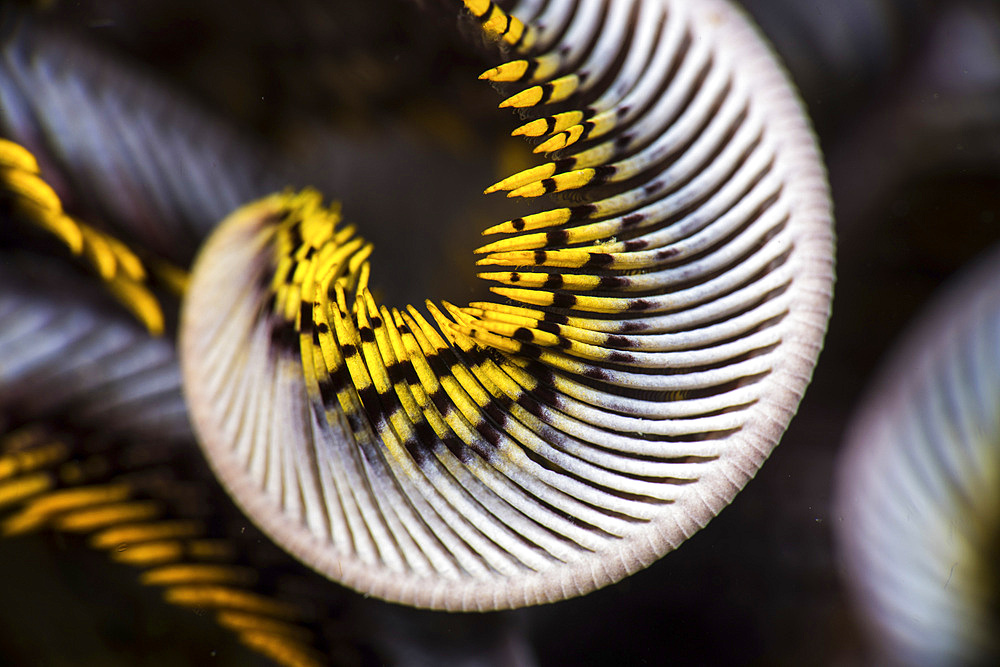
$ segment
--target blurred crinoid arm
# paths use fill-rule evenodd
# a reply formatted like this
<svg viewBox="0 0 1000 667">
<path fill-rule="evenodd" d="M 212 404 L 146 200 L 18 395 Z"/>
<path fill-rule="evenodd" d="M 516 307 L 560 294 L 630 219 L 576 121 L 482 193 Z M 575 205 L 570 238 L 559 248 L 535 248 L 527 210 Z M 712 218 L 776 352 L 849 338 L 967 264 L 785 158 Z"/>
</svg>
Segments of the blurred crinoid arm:
<svg viewBox="0 0 1000 667">
<path fill-rule="evenodd" d="M 903 665 L 996 664 L 999 657 L 997 561 L 1000 527 L 1000 249 L 995 248 L 940 294 L 897 346 L 862 399 L 849 426 L 838 468 L 835 502 L 839 548 L 845 575 L 870 636 L 885 662 Z"/>
<path fill-rule="evenodd" d="M 288 185 L 290 169 L 246 134 L 236 129 L 134 63 L 72 33 L 47 24 L 30 13 L 14 11 L 11 23 L 0 36 L 0 135 L 23 146 L 37 161 L 35 168 L 69 213 L 130 245 L 185 267 L 208 232 L 227 214 L 242 203 Z"/>
<path fill-rule="evenodd" d="M 833 251 L 830 204 L 820 157 L 800 104 L 777 62 L 743 14 L 721 0 L 524 3 L 525 19 L 519 23 L 489 2 L 464 2 L 467 12 L 515 59 L 482 75 L 505 89 L 503 107 L 519 108 L 528 122 L 515 133 L 540 138 L 540 152 L 559 151 L 551 160 L 488 188 L 521 198 L 567 192 L 573 203 L 497 224 L 486 232 L 503 236 L 477 251 L 497 299 L 461 307 L 426 302 L 429 318 L 416 309 L 379 306 L 368 290 L 367 245 L 312 193 L 276 195 L 237 212 L 210 238 L 197 260 L 180 327 L 182 364 L 193 420 L 210 461 L 235 499 L 277 542 L 322 573 L 361 591 L 393 601 L 437 609 L 488 610 L 560 600 L 617 581 L 679 545 L 729 503 L 769 455 L 798 406 L 822 345 L 832 295 Z"/>
<path fill-rule="evenodd" d="M 159 303 L 146 284 L 147 272 L 140 259 L 121 241 L 78 220 L 66 213 L 59 198 L 51 187 L 42 177 L 35 157 L 22 146 L 0 137 L 0 196 L 7 200 L 11 214 L 36 226 L 65 245 L 73 254 L 83 256 L 106 283 L 110 291 L 155 335 L 163 334 L 164 316 Z"/>
<path fill-rule="evenodd" d="M 0 474 L 0 538 L 12 538 L 43 530 L 57 531 L 66 539 L 63 546 L 82 543 L 107 554 L 109 560 L 135 568 L 135 583 L 158 588 L 168 603 L 196 610 L 230 631 L 247 647 L 284 665 L 324 665 L 323 653 L 336 649 L 342 656 L 361 652 L 363 637 L 344 638 L 332 648 L 321 634 L 327 618 L 338 624 L 335 597 L 317 605 L 316 598 L 296 593 L 292 560 L 252 530 L 205 469 L 193 438 L 183 397 L 176 351 L 169 340 L 153 337 L 111 305 L 107 295 L 52 261 L 0 253 Z"/>
</svg>

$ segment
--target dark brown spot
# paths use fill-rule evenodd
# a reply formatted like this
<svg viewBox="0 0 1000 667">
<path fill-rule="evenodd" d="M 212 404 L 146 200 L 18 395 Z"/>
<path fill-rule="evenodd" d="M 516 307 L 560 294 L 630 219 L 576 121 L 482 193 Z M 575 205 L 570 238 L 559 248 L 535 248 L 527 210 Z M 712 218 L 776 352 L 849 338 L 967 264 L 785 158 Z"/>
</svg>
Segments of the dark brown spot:
<svg viewBox="0 0 1000 667">
<path fill-rule="evenodd" d="M 643 187 L 643 192 L 647 195 L 654 195 L 658 192 L 664 188 L 665 184 L 661 178 L 650 183 Z"/>
<path fill-rule="evenodd" d="M 632 213 L 623 217 L 621 223 L 623 228 L 627 228 L 635 225 L 641 222 L 645 219 L 645 215 L 638 213 Z"/>
<path fill-rule="evenodd" d="M 395 385 L 404 381 L 405 379 L 405 373 L 403 367 L 404 365 L 398 362 L 396 362 L 386 366 L 387 375 L 391 383 Z"/>
<path fill-rule="evenodd" d="M 620 150 L 628 147 L 628 146 L 633 139 L 633 136 L 629 133 L 624 133 L 614 140 L 614 145 L 616 149 Z"/>
<path fill-rule="evenodd" d="M 283 321 L 275 323 L 272 327 L 271 332 L 271 342 L 276 351 L 282 354 L 294 354 L 300 351 L 299 337 L 298 333 L 290 323 Z"/>
<path fill-rule="evenodd" d="M 589 253 L 589 258 L 586 265 L 589 267 L 603 267 L 612 264 L 614 260 L 614 256 L 609 253 Z"/>
<path fill-rule="evenodd" d="M 540 417 L 543 411 L 542 407 L 530 394 L 524 394 L 517 399 L 518 404 L 531 414 L 537 417 Z"/>
<path fill-rule="evenodd" d="M 643 311 L 647 310 L 653 306 L 653 304 L 647 300 L 643 299 L 637 299 L 630 302 L 627 310 L 632 311 Z"/>
<path fill-rule="evenodd" d="M 564 292 L 553 294 L 552 305 L 553 307 L 562 308 L 570 308 L 576 304 L 576 296 Z"/>
<path fill-rule="evenodd" d="M 536 359 L 541 355 L 541 350 L 537 347 L 533 345 L 523 344 L 522 345 L 519 351 L 520 356 L 532 359 Z"/>
<path fill-rule="evenodd" d="M 422 443 L 416 438 L 407 438 L 403 444 L 407 451 L 419 467 L 423 467 L 430 459 L 430 453 Z"/>
<path fill-rule="evenodd" d="M 597 206 L 593 204 L 582 204 L 570 208 L 570 221 L 577 221 L 587 219 L 597 213 Z"/>
<path fill-rule="evenodd" d="M 633 341 L 631 339 L 624 336 L 616 335 L 611 335 L 606 338 L 605 344 L 610 347 L 621 348 L 629 348 L 634 347 Z"/>
<path fill-rule="evenodd" d="M 476 429 L 483 437 L 487 441 L 494 447 L 498 447 L 501 440 L 501 433 L 486 421 L 483 421 L 476 425 Z"/>
<path fill-rule="evenodd" d="M 369 386 L 357 388 L 358 395 L 366 411 L 374 422 L 383 422 L 385 415 L 383 408 L 379 399 L 379 394 L 374 385 L 367 385 Z"/>
<path fill-rule="evenodd" d="M 448 433 L 441 440 L 445 447 L 454 455 L 462 461 L 466 463 L 470 462 L 472 457 L 471 452 L 462 440 L 452 433 Z"/>
<path fill-rule="evenodd" d="M 622 276 L 602 276 L 599 282 L 599 287 L 605 289 L 620 289 L 630 284 L 629 278 Z"/>
<path fill-rule="evenodd" d="M 565 245 L 569 239 L 569 232 L 565 230 L 554 230 L 546 233 L 546 243 L 549 247 Z"/>
<path fill-rule="evenodd" d="M 446 414 L 449 408 L 449 398 L 443 388 L 440 386 L 428 395 L 431 401 L 437 409 L 442 415 Z"/>
<path fill-rule="evenodd" d="M 591 185 L 599 185 L 608 181 L 612 176 L 616 174 L 618 170 L 617 167 L 610 165 L 597 166 L 594 170 L 596 172 L 590 182 Z"/>
<path fill-rule="evenodd" d="M 544 321 L 536 323 L 538 329 L 544 332 L 556 335 L 558 335 L 559 331 L 559 326 L 550 322 Z"/>
<path fill-rule="evenodd" d="M 524 342 L 531 342 L 534 338 L 533 333 L 528 329 L 524 327 L 520 327 L 514 332 L 513 339 Z"/>
<path fill-rule="evenodd" d="M 328 378 L 323 378 L 318 381 L 318 387 L 324 408 L 328 410 L 333 410 L 340 406 L 337 397 L 337 389 L 332 380 Z"/>
<path fill-rule="evenodd" d="M 534 389 L 532 393 L 537 400 L 547 405 L 554 406 L 558 404 L 559 400 L 558 396 L 553 388 L 548 386 L 540 385 Z"/>
<path fill-rule="evenodd" d="M 542 92 L 540 101 L 536 104 L 543 104 L 548 102 L 551 98 L 552 94 L 554 90 L 554 85 L 550 82 L 541 85 L 541 92 Z"/>
<path fill-rule="evenodd" d="M 648 328 L 648 324 L 638 321 L 629 321 L 623 323 L 621 326 L 621 331 L 625 333 L 632 333 L 644 331 Z"/>
<path fill-rule="evenodd" d="M 576 163 L 576 158 L 562 158 L 554 161 L 553 162 L 557 173 L 567 171 L 573 168 Z"/>
</svg>

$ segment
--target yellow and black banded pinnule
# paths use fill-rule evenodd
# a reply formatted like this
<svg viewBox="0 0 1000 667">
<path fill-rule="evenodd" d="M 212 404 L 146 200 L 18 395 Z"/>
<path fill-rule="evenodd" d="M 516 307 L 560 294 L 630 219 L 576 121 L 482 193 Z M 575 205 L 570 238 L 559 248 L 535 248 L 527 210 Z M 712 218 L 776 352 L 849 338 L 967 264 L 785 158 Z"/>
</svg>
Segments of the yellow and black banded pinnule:
<svg viewBox="0 0 1000 667">
<path fill-rule="evenodd" d="M 508 12 L 503 11 L 496 3 L 489 0 L 462 0 L 464 6 L 481 26 L 483 32 L 486 37 L 516 51 L 527 51 L 535 44 L 536 36 L 535 30 L 531 25 L 526 25 L 519 18 Z"/>
<path fill-rule="evenodd" d="M 89 547 L 107 555 L 109 560 L 134 569 L 133 582 L 161 590 L 165 602 L 192 610 L 234 633 L 239 642 L 285 666 L 329 664 L 333 654 L 348 660 L 374 654 L 364 629 L 341 635 L 346 597 L 340 589 L 320 579 L 271 544 L 242 515 L 207 471 L 189 425 L 174 344 L 165 337 L 151 337 L 102 290 L 46 256 L 21 256 L 5 249 L 0 267 L 0 397 L 0 539 L 13 539 L 38 532 L 55 533 L 67 554 Z"/>
<path fill-rule="evenodd" d="M 21 145 L 0 137 L 0 199 L 6 199 L 14 216 L 36 226 L 62 243 L 75 255 L 82 256 L 104 281 L 107 287 L 125 307 L 155 335 L 163 334 L 164 318 L 160 304 L 147 285 L 147 272 L 141 261 L 125 244 L 113 237 L 72 217 L 65 212 L 58 196 L 41 174 L 36 158 Z"/>
<path fill-rule="evenodd" d="M 198 494 L 166 465 L 158 468 L 122 470 L 121 453 L 112 446 L 83 455 L 87 448 L 69 434 L 60 434 L 47 427 L 32 424 L 5 434 L 0 439 L 0 537 L 7 538 L 45 529 L 79 535 L 93 548 L 107 553 L 110 559 L 137 568 L 140 584 L 162 588 L 165 601 L 212 615 L 221 626 L 233 631 L 242 643 L 282 665 L 298 666 L 327 664 L 314 632 L 302 623 L 307 615 L 297 604 L 260 592 L 259 574 L 244 550 L 232 541 L 213 534 L 202 512 L 184 510 Z M 175 458 L 164 461 L 176 465 Z"/>
<path fill-rule="evenodd" d="M 835 532 L 844 575 L 880 664 L 986 665 L 1000 662 L 997 605 L 1000 587 L 997 570 L 1000 521 L 1000 247 L 994 246 L 941 290 L 932 303 L 904 333 L 860 401 L 844 437 L 834 489 Z"/>
<path fill-rule="evenodd" d="M 554 601 L 586 593 L 644 567 L 677 546 L 719 512 L 757 471 L 786 428 L 810 379 L 825 333 L 833 284 L 833 237 L 829 195 L 820 156 L 801 106 L 775 58 L 742 13 L 723 0 L 526 1 L 503 11 L 489 1 L 460 3 L 485 34 L 514 59 L 482 74 L 527 121 L 514 132 L 535 141 L 552 159 L 486 189 L 522 198 L 569 192 L 570 204 L 491 225 L 484 233 L 501 237 L 476 251 L 495 298 L 462 306 L 446 303 L 396 308 L 379 304 L 369 286 L 369 246 L 311 191 L 270 196 L 233 213 L 202 247 L 183 306 L 180 345 L 186 395 L 196 430 L 210 463 L 237 503 L 279 544 L 319 572 L 369 595 L 416 606 L 452 610 L 492 610 Z"/>
</svg>

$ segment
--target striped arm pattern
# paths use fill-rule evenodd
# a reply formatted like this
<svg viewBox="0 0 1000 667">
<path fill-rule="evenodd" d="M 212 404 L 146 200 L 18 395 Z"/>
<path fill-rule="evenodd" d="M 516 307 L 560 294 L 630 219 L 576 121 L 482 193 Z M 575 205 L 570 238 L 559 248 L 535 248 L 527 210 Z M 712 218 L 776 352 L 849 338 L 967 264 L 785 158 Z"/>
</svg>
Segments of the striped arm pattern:
<svg viewBox="0 0 1000 667">
<path fill-rule="evenodd" d="M 425 310 L 380 306 L 369 287 L 369 246 L 311 191 L 274 195 L 235 212 L 209 239 L 196 262 L 182 314 L 180 343 L 185 389 L 197 432 L 211 464 L 235 500 L 276 542 L 325 575 L 370 595 L 417 606 L 453 610 L 489 610 L 560 600 L 617 581 L 676 547 L 728 504 L 775 447 L 808 384 L 825 332 L 833 283 L 833 243 L 829 197 L 820 158 L 800 105 L 775 59 L 743 15 L 723 1 L 644 0 L 518 3 L 509 14 L 490 2 L 465 0 L 465 9 L 512 59 L 484 73 L 526 121 L 519 129 L 549 160 L 486 189 L 526 199 L 561 192 L 570 204 L 493 225 L 484 233 L 500 237 L 476 251 L 495 299 L 462 306 L 426 301 Z"/>
<path fill-rule="evenodd" d="M 323 654 L 314 647 L 315 635 L 302 622 L 305 616 L 299 605 L 256 591 L 258 570 L 240 560 L 241 553 L 234 542 L 212 535 L 206 509 L 194 510 L 192 499 L 204 495 L 202 485 L 169 472 L 176 460 L 164 459 L 157 468 L 150 462 L 131 472 L 123 471 L 118 463 L 122 455 L 136 457 L 139 452 L 110 451 L 81 456 L 81 445 L 70 434 L 58 434 L 38 425 L 6 433 L 0 440 L 0 537 L 10 538 L 43 529 L 84 536 L 91 548 L 106 552 L 111 560 L 137 568 L 139 584 L 161 588 L 165 602 L 210 614 L 219 625 L 234 632 L 244 645 L 280 664 L 300 666 L 327 664 Z"/>
<path fill-rule="evenodd" d="M 838 468 L 835 498 L 839 550 L 846 577 L 870 635 L 882 652 L 882 659 L 893 664 L 994 664 L 1000 654 L 997 632 L 997 536 L 1000 530 L 1000 331 L 1000 252 L 995 247 L 967 275 L 946 287 L 923 316 L 908 331 L 864 397 L 848 429 Z"/>
<path fill-rule="evenodd" d="M 0 432 L 0 537 L 9 538 L 44 530 L 75 534 L 116 562 L 137 568 L 139 584 L 161 588 L 166 602 L 209 614 L 220 626 L 232 630 L 243 644 L 283 665 L 325 665 L 327 648 L 317 635 L 316 609 L 276 585 L 266 584 L 262 570 L 283 553 L 254 544 L 257 532 L 240 533 L 245 521 L 206 476 L 190 430 L 175 349 L 167 339 L 153 338 L 110 306 L 105 296 L 36 258 L 28 262 L 4 255 L 0 276 Z M 345 644 L 336 648 L 347 656 L 354 647 Z"/>
<path fill-rule="evenodd" d="M 121 241 L 82 222 L 66 213 L 58 196 L 42 176 L 36 159 L 27 149 L 16 143 L 0 137 L 0 195 L 9 200 L 16 215 L 28 221 L 62 243 L 75 255 L 84 257 L 120 302 L 155 335 L 163 334 L 164 318 L 161 306 L 146 284 L 148 273 L 139 258 Z"/>
<path fill-rule="evenodd" d="M 242 203 L 287 185 L 289 169 L 252 139 L 196 105 L 183 94 L 149 78 L 144 71 L 60 30 L 15 11 L 16 19 L 0 39 L 0 133 L 19 142 L 35 156 L 43 176 L 68 209 L 88 221 L 103 224 L 103 230 L 166 261 L 186 265 L 205 236 L 219 220 Z"/>
</svg>

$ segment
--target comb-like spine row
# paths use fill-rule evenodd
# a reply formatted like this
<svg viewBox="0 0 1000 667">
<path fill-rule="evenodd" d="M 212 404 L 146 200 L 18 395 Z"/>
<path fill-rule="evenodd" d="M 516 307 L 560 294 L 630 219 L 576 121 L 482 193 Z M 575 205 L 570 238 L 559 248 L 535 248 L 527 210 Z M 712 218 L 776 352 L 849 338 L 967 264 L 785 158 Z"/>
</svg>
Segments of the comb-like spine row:
<svg viewBox="0 0 1000 667">
<path fill-rule="evenodd" d="M 189 403 L 210 461 L 235 498 L 281 545 L 326 575 L 379 597 L 433 608 L 494 609 L 557 600 L 618 580 L 678 545 L 724 507 L 761 465 L 794 413 L 822 344 L 832 288 L 832 237 L 828 196 L 818 152 L 799 104 L 775 60 L 743 15 L 724 2 L 582 0 L 578 3 L 527 3 L 524 23 L 488 2 L 463 3 L 490 38 L 515 57 L 482 75 L 505 89 L 503 107 L 521 108 L 527 122 L 514 132 L 534 139 L 550 160 L 486 189 L 522 198 L 563 192 L 572 203 L 493 225 L 485 233 L 502 237 L 477 250 L 496 299 L 464 305 L 425 303 L 426 310 L 380 306 L 369 288 L 368 247 L 311 193 L 277 195 L 235 213 L 203 247 L 184 308 L 181 345 Z"/>
</svg>

